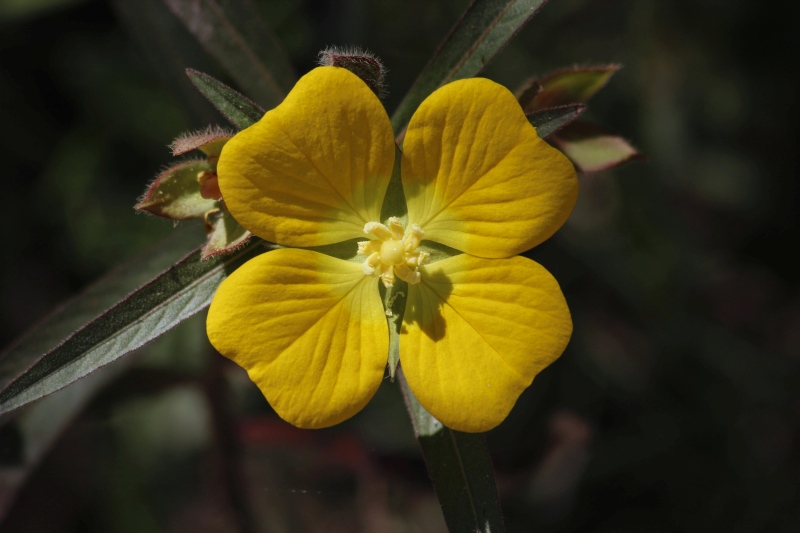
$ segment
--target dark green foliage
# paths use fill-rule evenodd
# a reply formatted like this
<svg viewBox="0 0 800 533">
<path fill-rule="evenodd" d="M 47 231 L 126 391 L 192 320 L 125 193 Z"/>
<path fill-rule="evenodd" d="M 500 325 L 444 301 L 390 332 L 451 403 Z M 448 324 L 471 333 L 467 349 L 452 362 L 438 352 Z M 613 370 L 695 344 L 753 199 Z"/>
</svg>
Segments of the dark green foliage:
<svg viewBox="0 0 800 533">
<path fill-rule="evenodd" d="M 574 316 L 576 334 L 564 357 L 538 377 L 503 424 L 487 436 L 508 531 L 794 531 L 800 521 L 797 506 L 800 426 L 795 399 L 798 388 L 798 260 L 791 251 L 798 239 L 795 129 L 798 122 L 794 73 L 797 9 L 794 3 L 616 0 L 608 2 L 551 2 L 481 74 L 512 88 L 565 66 L 625 63 L 581 116 L 629 138 L 649 159 L 611 172 L 582 177 L 579 203 L 565 230 L 530 254 L 560 281 Z M 204 531 L 213 525 L 223 531 L 317 530 L 380 531 L 389 529 L 443 531 L 445 527 L 396 385 L 388 381 L 364 412 L 337 428 L 315 432 L 294 431 L 273 414 L 243 373 L 209 351 L 200 316 L 159 339 L 113 373 L 98 373 L 0 420 L 0 483 L 4 497 L 0 521 L 2 531 Z M 173 231 L 170 222 L 134 215 L 131 206 L 160 168 L 173 161 L 165 145 L 178 134 L 223 120 L 190 85 L 184 68 L 205 72 L 268 107 L 274 103 L 251 92 L 241 79 L 204 53 L 187 27 L 160 0 L 116 1 L 73 2 L 13 19 L 0 7 L 0 98 L 2 102 L 5 217 L 0 332 L 5 347 L 63 300 Z M 359 44 L 372 50 L 388 67 L 386 109 L 394 111 L 468 1 L 345 2 L 234 2 L 256 6 L 288 53 L 294 72 L 312 69 L 318 51 L 329 44 Z M 203 229 L 186 225 L 190 236 L 154 271 L 144 268 L 115 291 L 86 300 L 53 335 L 41 334 L 39 356 L 202 241 Z M 36 362 L 34 356 L 6 374 L 4 385 Z M 408 119 L 416 104 L 406 102 L 395 116 L 398 126 Z M 429 93 L 441 80 L 428 79 Z"/>
</svg>

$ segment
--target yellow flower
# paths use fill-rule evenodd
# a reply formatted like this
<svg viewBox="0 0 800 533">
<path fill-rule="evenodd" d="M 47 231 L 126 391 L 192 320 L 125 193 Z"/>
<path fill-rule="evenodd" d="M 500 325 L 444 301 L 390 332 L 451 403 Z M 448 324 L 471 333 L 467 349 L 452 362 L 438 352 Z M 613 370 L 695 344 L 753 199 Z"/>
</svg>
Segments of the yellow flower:
<svg viewBox="0 0 800 533">
<path fill-rule="evenodd" d="M 405 229 L 398 218 L 380 223 L 381 208 L 395 163 L 396 148 L 390 121 L 381 103 L 360 79 L 345 69 L 321 66 L 300 79 L 283 103 L 227 143 L 218 164 L 219 183 L 228 208 L 239 222 L 257 236 L 285 246 L 314 247 L 370 236 L 358 245 L 363 263 L 347 261 L 306 249 L 278 249 L 250 260 L 222 283 L 211 304 L 207 324 L 209 339 L 222 354 L 243 366 L 281 418 L 299 427 L 320 428 L 341 422 L 363 409 L 384 379 L 389 343 L 387 320 L 375 276 L 388 286 L 398 277 L 408 282 L 406 309 L 400 336 L 400 363 L 411 390 L 426 409 L 449 428 L 472 432 L 487 431 L 500 423 L 535 376 L 563 352 L 573 331 L 569 311 L 557 282 L 540 264 L 516 255 L 546 240 L 564 223 L 577 198 L 577 179 L 570 161 L 539 138 L 510 91 L 496 83 L 480 78 L 452 82 L 426 98 L 409 123 L 400 164 L 409 219 Z M 465 253 L 429 263 L 421 240 L 435 241 Z"/>
</svg>

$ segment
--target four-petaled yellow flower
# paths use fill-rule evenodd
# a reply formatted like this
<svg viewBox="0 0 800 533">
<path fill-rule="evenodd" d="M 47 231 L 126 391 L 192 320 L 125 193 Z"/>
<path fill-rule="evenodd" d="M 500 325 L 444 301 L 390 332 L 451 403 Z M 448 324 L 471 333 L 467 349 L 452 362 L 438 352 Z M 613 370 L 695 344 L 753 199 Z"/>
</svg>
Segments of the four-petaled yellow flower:
<svg viewBox="0 0 800 533">
<path fill-rule="evenodd" d="M 395 218 L 380 223 L 381 208 L 394 167 L 396 150 L 391 124 L 381 102 L 358 77 L 339 67 L 320 67 L 300 79 L 283 103 L 227 143 L 218 163 L 219 183 L 227 206 L 238 221 L 255 235 L 284 246 L 315 247 L 370 236 L 358 245 L 362 264 L 303 249 L 277 249 L 250 260 L 222 283 L 211 304 L 207 325 L 210 341 L 223 354 L 245 368 L 281 418 L 299 427 L 320 428 L 341 422 L 363 409 L 384 379 L 389 343 L 388 325 L 375 276 L 389 287 L 399 278 L 409 283 L 400 341 L 400 363 L 411 390 L 426 409 L 449 428 L 472 432 L 486 431 L 501 423 L 535 375 L 564 352 L 572 331 L 571 316 L 557 282 L 540 264 L 516 255 L 548 239 L 566 220 L 577 198 L 577 178 L 569 160 L 538 137 L 510 91 L 489 80 L 477 78 L 452 82 L 429 95 L 412 117 L 405 136 L 401 164 L 402 183 L 408 209 L 406 228 Z M 418 247 L 425 239 L 465 252 L 433 263 Z"/>
</svg>

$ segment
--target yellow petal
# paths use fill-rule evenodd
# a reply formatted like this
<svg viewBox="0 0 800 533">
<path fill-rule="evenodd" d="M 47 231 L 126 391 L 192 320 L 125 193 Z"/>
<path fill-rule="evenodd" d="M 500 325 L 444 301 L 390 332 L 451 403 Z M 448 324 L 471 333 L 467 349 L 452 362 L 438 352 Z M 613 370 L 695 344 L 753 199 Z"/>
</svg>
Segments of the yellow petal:
<svg viewBox="0 0 800 533">
<path fill-rule="evenodd" d="M 388 342 L 387 325 L 375 278 L 365 277 L 360 265 L 306 250 L 280 249 L 259 256 L 247 262 L 222 283 L 212 302 L 207 319 L 207 331 L 212 344 L 224 355 L 246 369 L 250 377 L 259 387 L 275 411 L 285 420 L 299 427 L 318 428 L 330 426 L 351 417 L 366 405 L 381 384 L 387 362 Z"/>
<path fill-rule="evenodd" d="M 218 165 L 219 183 L 227 206 L 238 222 L 259 237 L 288 246 L 318 246 L 363 236 L 363 227 L 367 222 L 379 220 L 382 203 L 394 163 L 395 145 L 390 121 L 380 101 L 359 78 L 345 69 L 334 67 L 320 67 L 303 76 L 280 105 L 268 113 L 257 123 L 233 137 L 224 147 Z"/>
<path fill-rule="evenodd" d="M 402 179 L 408 205 L 409 222 L 419 224 L 426 233 L 426 238 L 481 257 L 508 257 L 529 249 L 549 238 L 566 220 L 577 198 L 578 184 L 574 168 L 566 157 L 539 138 L 514 97 L 507 89 L 487 79 L 476 78 L 456 81 L 437 90 L 423 102 L 411 119 L 403 144 Z"/>
<path fill-rule="evenodd" d="M 409 286 L 409 294 L 400 341 L 400 362 L 409 385 L 421 404 L 446 426 L 460 431 L 481 432 L 497 426 L 508 414 L 521 393 L 539 372 L 563 353 L 572 332 L 571 317 L 558 283 L 541 265 L 519 256 L 508 259 L 485 259 L 463 254 L 421 268 L 422 278 L 419 284 Z"/>
</svg>

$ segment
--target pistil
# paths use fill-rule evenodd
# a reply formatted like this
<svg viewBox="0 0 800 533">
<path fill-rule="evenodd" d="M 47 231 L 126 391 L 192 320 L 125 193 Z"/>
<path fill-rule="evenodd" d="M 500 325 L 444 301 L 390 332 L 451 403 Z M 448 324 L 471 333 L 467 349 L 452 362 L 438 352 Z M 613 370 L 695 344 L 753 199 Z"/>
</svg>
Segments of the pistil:
<svg viewBox="0 0 800 533">
<path fill-rule="evenodd" d="M 358 253 L 369 255 L 362 265 L 363 270 L 366 275 L 379 276 L 385 287 L 389 288 L 393 286 L 396 276 L 410 284 L 419 283 L 421 276 L 418 267 L 426 264 L 429 260 L 429 254 L 416 250 L 425 234 L 418 224 L 411 224 L 406 232 L 397 217 L 391 217 L 388 221 L 388 227 L 378 222 L 370 222 L 365 225 L 364 232 L 374 238 L 370 240 L 358 242 Z"/>
</svg>

